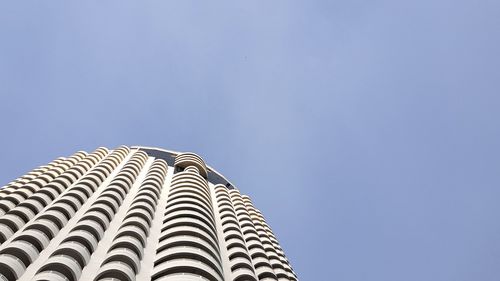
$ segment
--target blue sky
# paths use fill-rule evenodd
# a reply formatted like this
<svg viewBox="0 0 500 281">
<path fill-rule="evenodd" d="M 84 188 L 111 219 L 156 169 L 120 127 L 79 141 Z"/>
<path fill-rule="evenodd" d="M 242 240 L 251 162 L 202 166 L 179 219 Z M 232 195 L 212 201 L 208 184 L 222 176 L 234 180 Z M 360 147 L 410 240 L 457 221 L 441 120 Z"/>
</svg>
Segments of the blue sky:
<svg viewBox="0 0 500 281">
<path fill-rule="evenodd" d="M 268 219 L 301 280 L 378 281 L 494 281 L 500 274 L 500 2 L 496 1 L 329 1 L 87 1 L 83 2 L 48 1 L 7 1 L 0 3 L 0 118 L 1 130 L 0 182 L 7 182 L 34 167 L 81 149 L 89 151 L 101 145 L 112 148 L 121 144 L 156 146 L 174 150 L 197 152 L 238 186 L 243 193 L 249 194 Z"/>
</svg>

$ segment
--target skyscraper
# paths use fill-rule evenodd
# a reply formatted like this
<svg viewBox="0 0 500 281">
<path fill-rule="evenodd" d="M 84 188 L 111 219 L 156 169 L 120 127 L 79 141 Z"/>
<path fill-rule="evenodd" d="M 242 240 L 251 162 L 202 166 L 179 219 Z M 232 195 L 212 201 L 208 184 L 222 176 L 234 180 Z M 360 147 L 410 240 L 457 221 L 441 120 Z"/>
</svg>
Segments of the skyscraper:
<svg viewBox="0 0 500 281">
<path fill-rule="evenodd" d="M 113 150 L 100 147 L 92 153 L 78 152 L 69 157 L 56 159 L 48 164 L 38 168 L 0 188 L 0 281 L 29 280 L 73 281 L 122 280 L 126 281 L 139 280 L 182 280 L 238 281 L 249 280 L 298 280 L 272 231 L 259 211 L 253 205 L 249 197 L 241 194 L 226 178 L 210 167 L 196 154 L 174 152 L 156 148 L 123 146 Z"/>
</svg>

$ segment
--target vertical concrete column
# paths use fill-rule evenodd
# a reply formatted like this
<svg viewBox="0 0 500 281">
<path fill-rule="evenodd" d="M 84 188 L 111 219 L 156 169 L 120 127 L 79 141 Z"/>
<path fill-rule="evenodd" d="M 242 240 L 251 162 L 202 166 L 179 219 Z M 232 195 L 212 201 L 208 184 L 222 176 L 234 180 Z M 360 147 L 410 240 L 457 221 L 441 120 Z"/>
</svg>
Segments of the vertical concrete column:
<svg viewBox="0 0 500 281">
<path fill-rule="evenodd" d="M 164 216 L 163 225 L 161 232 L 151 281 L 181 280 L 185 281 L 205 279 L 212 281 L 224 281 L 222 268 L 210 191 L 206 180 L 207 172 L 204 161 L 197 155 L 190 153 L 184 153 L 177 156 L 175 162 L 175 169 L 176 173 L 173 177 Z"/>
<path fill-rule="evenodd" d="M 218 211 L 220 224 L 218 225 L 222 231 L 222 235 L 219 239 L 220 243 L 225 249 L 224 261 L 228 263 L 230 274 L 230 280 L 257 280 L 257 277 L 253 267 L 252 262 L 236 213 L 234 206 L 227 188 L 222 185 L 215 185 L 214 189 L 216 196 L 216 207 Z"/>
<path fill-rule="evenodd" d="M 133 281 L 140 270 L 141 261 L 143 257 L 147 239 L 149 235 L 152 222 L 154 218 L 156 208 L 167 172 L 167 163 L 163 160 L 155 160 L 148 171 L 146 176 L 132 202 L 125 217 L 122 222 L 120 227 L 112 242 L 106 255 L 105 259 L 97 273 L 95 280 L 107 280 L 112 279 Z"/>
<path fill-rule="evenodd" d="M 153 220 L 150 229 L 150 234 L 148 238 L 147 244 L 144 250 L 145 254 L 141 262 L 141 268 L 139 272 L 136 276 L 136 280 L 150 280 L 153 271 L 154 265 L 156 258 L 156 251 L 158 247 L 162 229 L 163 225 L 163 221 L 165 209 L 167 203 L 167 199 L 170 192 L 171 184 L 173 176 L 174 169 L 169 167 L 167 171 L 166 177 L 163 183 L 162 188 L 157 205 L 157 209 Z"/>
<path fill-rule="evenodd" d="M 72 281 L 76 281 L 80 278 L 81 273 L 108 227 L 120 206 L 146 161 L 148 156 L 142 152 L 135 152 L 130 160 L 93 203 L 79 221 L 77 225 L 69 232 L 68 236 L 57 248 L 36 274 L 33 280 L 58 280 L 62 277 Z"/>
<path fill-rule="evenodd" d="M 277 277 L 270 263 L 269 258 L 262 243 L 261 239 L 251 218 L 246 205 L 252 203 L 246 200 L 246 196 L 241 196 L 238 190 L 232 191 L 228 191 L 231 195 L 231 199 L 236 208 L 236 212 L 240 226 L 242 229 L 246 244 L 251 256 L 253 265 L 259 280 L 277 280 Z"/>
</svg>

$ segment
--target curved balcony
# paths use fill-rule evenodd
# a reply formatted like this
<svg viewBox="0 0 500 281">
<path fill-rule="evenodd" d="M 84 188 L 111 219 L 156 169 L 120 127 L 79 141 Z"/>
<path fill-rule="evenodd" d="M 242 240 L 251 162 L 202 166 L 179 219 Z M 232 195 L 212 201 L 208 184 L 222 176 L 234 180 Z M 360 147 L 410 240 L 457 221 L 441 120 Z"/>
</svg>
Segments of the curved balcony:
<svg viewBox="0 0 500 281">
<path fill-rule="evenodd" d="M 199 156 L 197 154 L 186 152 L 187 153 L 182 153 L 176 156 L 174 166 L 177 167 L 184 169 L 190 166 L 195 166 L 199 171 L 200 175 L 206 178 L 208 174 L 206 166 L 204 160 Z"/>
<path fill-rule="evenodd" d="M 223 279 L 217 271 L 212 267 L 204 263 L 197 260 L 196 257 L 190 258 L 184 257 L 178 257 L 180 258 L 173 259 L 167 262 L 163 262 L 159 264 L 154 267 L 152 276 L 151 281 L 162 280 L 183 280 L 174 278 L 172 279 L 162 279 L 168 275 L 179 274 L 187 274 L 198 278 L 202 277 L 210 281 L 222 281 Z"/>
<path fill-rule="evenodd" d="M 25 271 L 25 267 L 21 260 L 11 255 L 4 254 L 0 255 L 0 274 L 1 274 L 9 281 L 14 281 L 18 279 L 24 272 Z"/>
<path fill-rule="evenodd" d="M 144 249 L 139 239 L 136 238 L 132 236 L 125 236 L 127 237 L 122 236 L 115 239 L 110 249 L 111 250 L 119 248 L 125 248 L 134 251 L 141 260 L 142 258 L 144 253 Z"/>
<path fill-rule="evenodd" d="M 81 275 L 82 269 L 76 260 L 69 256 L 65 255 L 55 255 L 57 256 L 52 256 L 48 259 L 46 263 L 38 272 L 39 273 L 47 271 L 53 271 L 58 272 L 66 277 L 70 281 L 77 281 Z"/>
<path fill-rule="evenodd" d="M 26 225 L 25 231 L 31 229 L 35 229 L 42 232 L 43 233 L 48 237 L 51 239 L 55 237 L 59 231 L 59 229 L 57 225 L 54 221 L 47 219 L 40 219 L 30 224 L 29 223 L 27 227 Z"/>
<path fill-rule="evenodd" d="M 64 239 L 62 243 L 74 241 L 79 243 L 83 245 L 87 248 L 90 253 L 93 253 L 96 248 L 97 248 L 98 242 L 97 238 L 94 235 L 87 231 L 83 230 L 73 230 L 68 236 L 68 237 Z"/>
<path fill-rule="evenodd" d="M 39 252 L 38 252 L 37 248 L 30 243 L 22 240 L 18 240 L 9 244 L 9 246 L 0 251 L 0 254 L 5 254 L 14 256 L 18 259 L 22 261 L 25 267 L 29 266 L 38 256 Z"/>
<path fill-rule="evenodd" d="M 129 267 L 133 269 L 135 275 L 139 272 L 141 263 L 140 257 L 133 251 L 129 249 L 125 248 L 115 248 L 117 249 L 113 249 L 108 252 L 108 256 L 103 263 L 103 265 L 113 262 L 118 262 L 127 264 Z"/>
<path fill-rule="evenodd" d="M 68 278 L 67 278 L 59 272 L 52 271 L 50 272 L 45 272 L 39 273 L 31 280 L 34 281 L 68 281 Z"/>
<path fill-rule="evenodd" d="M 132 268 L 128 264 L 115 261 L 112 262 L 107 263 L 101 267 L 97 276 L 94 280 L 96 281 L 101 280 L 110 280 L 131 281 L 135 281 L 135 274 Z"/>
<path fill-rule="evenodd" d="M 70 257 L 74 259 L 78 263 L 81 268 L 85 267 L 85 266 L 90 259 L 91 254 L 87 248 L 82 244 L 78 242 L 70 241 L 72 242 L 65 242 L 60 245 L 59 246 L 57 250 L 52 254 L 55 255 L 65 255 Z"/>
</svg>

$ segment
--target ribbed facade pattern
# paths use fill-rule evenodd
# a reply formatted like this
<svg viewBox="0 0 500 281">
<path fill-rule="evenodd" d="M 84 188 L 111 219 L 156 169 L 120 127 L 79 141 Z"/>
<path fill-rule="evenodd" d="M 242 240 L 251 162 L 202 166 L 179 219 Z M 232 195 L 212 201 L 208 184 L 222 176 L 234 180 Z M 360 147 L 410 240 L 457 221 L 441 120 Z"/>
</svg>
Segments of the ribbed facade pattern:
<svg viewBox="0 0 500 281">
<path fill-rule="evenodd" d="M 69 157 L 61 157 L 18 178 L 0 188 L 0 281 L 28 280 L 43 281 L 89 281 L 122 280 L 181 281 L 198 280 L 221 281 L 298 280 L 276 238 L 263 216 L 253 205 L 248 196 L 242 195 L 221 175 L 206 165 L 202 158 L 192 153 L 180 153 L 151 148 L 121 146 L 111 151 L 101 147 L 90 153 L 80 151 Z"/>
</svg>

